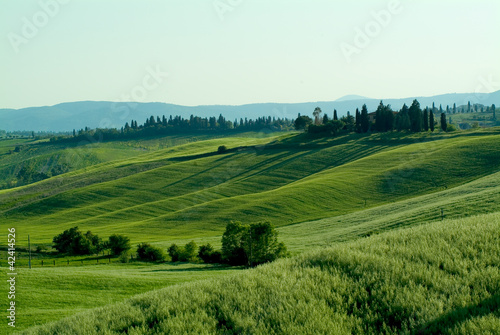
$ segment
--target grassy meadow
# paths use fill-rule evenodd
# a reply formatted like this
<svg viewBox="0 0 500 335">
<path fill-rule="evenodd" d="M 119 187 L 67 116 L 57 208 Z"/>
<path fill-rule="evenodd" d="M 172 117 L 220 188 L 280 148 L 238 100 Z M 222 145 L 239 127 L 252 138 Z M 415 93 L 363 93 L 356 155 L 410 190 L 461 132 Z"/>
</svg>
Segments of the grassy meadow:
<svg viewBox="0 0 500 335">
<path fill-rule="evenodd" d="M 21 236 L 26 236 L 29 228 L 34 244 L 50 244 L 52 237 L 70 227 L 77 226 L 106 237 L 113 233 L 129 235 L 133 242 L 169 242 L 220 236 L 226 224 L 232 220 L 251 222 L 268 220 L 278 227 L 352 213 L 362 210 L 453 188 L 499 171 L 500 132 L 496 131 L 472 133 L 462 136 L 448 136 L 422 137 L 411 135 L 389 134 L 366 136 L 352 135 L 337 139 L 310 141 L 295 135 L 266 138 L 227 138 L 202 141 L 144 154 L 133 158 L 99 164 L 16 189 L 0 191 L 0 216 L 7 225 L 14 225 Z M 216 152 L 219 145 L 242 149 L 220 154 Z"/>
<path fill-rule="evenodd" d="M 83 231 L 90 230 L 104 239 L 115 233 L 129 236 L 133 246 L 145 241 L 166 250 L 171 243 L 183 244 L 193 240 L 199 245 L 209 242 L 218 248 L 226 224 L 232 220 L 250 224 L 266 220 L 278 227 L 279 237 L 295 257 L 251 270 L 196 264 L 156 264 L 108 262 L 106 257 L 81 257 L 61 257 L 48 252 L 35 254 L 34 269 L 26 269 L 26 252 L 20 249 L 18 291 L 19 314 L 17 331 L 59 320 L 56 324 L 27 330 L 28 334 L 119 333 L 140 334 L 148 332 L 167 333 L 341 333 L 494 333 L 498 329 L 498 277 L 500 190 L 500 128 L 492 128 L 450 133 L 389 133 L 365 135 L 353 134 L 330 138 L 317 138 L 299 133 L 249 133 L 226 137 L 171 137 L 87 145 L 84 150 L 97 158 L 60 175 L 28 185 L 0 191 L 0 219 L 3 227 L 16 227 L 18 248 L 26 248 L 29 233 L 32 247 L 50 248 L 52 237 L 76 225 Z M 30 151 L 39 162 L 54 156 L 68 157 L 76 148 L 22 140 L 23 150 L 11 155 L 8 150 L 18 142 L 0 141 L 0 178 L 10 178 L 8 170 L 28 160 Z M 0 266 L 6 271 L 5 251 L 1 251 Z M 228 150 L 217 152 L 222 144 Z"/>
<path fill-rule="evenodd" d="M 137 294 L 156 290 L 180 283 L 201 280 L 234 273 L 241 270 L 237 268 L 220 267 L 202 264 L 152 264 L 137 262 L 125 264 L 117 263 L 108 264 L 104 262 L 99 265 L 40 267 L 33 267 L 30 271 L 27 267 L 17 268 L 16 293 L 16 329 L 18 330 L 56 320 L 96 307 L 118 302 Z M 8 333 L 9 327 L 3 322 L 0 326 L 0 333 Z M 7 296 L 7 285 L 2 285 L 0 292 L 3 296 Z"/>
<path fill-rule="evenodd" d="M 123 302 L 76 315 L 52 324 L 30 329 L 22 334 L 147 334 L 151 333 L 174 334 L 184 333 L 209 334 L 410 334 L 497 334 L 500 330 L 500 269 L 500 215 L 496 213 L 461 219 L 450 220 L 381 234 L 353 242 L 340 243 L 332 247 L 305 253 L 301 256 L 279 261 L 240 273 L 206 281 L 184 284 L 136 296 Z"/>
</svg>

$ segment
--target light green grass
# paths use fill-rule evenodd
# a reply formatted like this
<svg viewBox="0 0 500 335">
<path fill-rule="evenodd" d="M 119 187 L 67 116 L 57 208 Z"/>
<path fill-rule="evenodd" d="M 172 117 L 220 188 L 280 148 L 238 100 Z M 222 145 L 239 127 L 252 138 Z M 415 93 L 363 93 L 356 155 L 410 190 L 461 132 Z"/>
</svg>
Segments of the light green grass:
<svg viewBox="0 0 500 335">
<path fill-rule="evenodd" d="M 28 164 L 32 165 L 37 172 L 44 172 L 51 171 L 54 167 L 64 165 L 68 166 L 70 171 L 81 169 L 101 163 L 130 158 L 139 156 L 145 153 L 210 139 L 225 137 L 224 134 L 217 134 L 201 133 L 197 135 L 180 134 L 182 135 L 158 136 L 122 141 L 100 142 L 90 139 L 81 141 L 77 143 L 55 143 L 44 140 L 13 139 L 0 141 L 0 187 L 5 188 L 15 180 L 20 169 Z M 234 136 L 252 138 L 262 138 L 270 137 L 274 135 L 254 132 L 232 134 L 230 137 Z M 16 146 L 22 149 L 18 152 L 13 152 Z"/>
<path fill-rule="evenodd" d="M 39 325 L 60 319 L 88 309 L 123 301 L 127 298 L 137 294 L 154 290 L 181 283 L 211 278 L 237 272 L 238 268 L 229 268 L 198 264 L 178 264 L 174 265 L 166 264 L 131 263 L 129 264 L 107 264 L 86 266 L 36 267 L 30 270 L 26 268 L 18 268 L 16 279 L 16 330 L 21 330 L 34 325 Z M 3 303 L 7 302 L 7 285 L 2 285 L 0 291 Z M 5 321 L 0 324 L 0 333 L 6 334 L 8 329 Z M 2 266 L 1 271 L 6 274 L 7 269 Z"/>
<path fill-rule="evenodd" d="M 375 134 L 370 136 L 354 135 L 313 139 L 294 134 L 267 137 L 254 135 L 206 140 L 150 151 L 130 158 L 100 163 L 31 185 L 11 190 L 0 191 L 0 208 L 3 227 L 17 227 L 18 246 L 26 246 L 26 235 L 30 233 L 32 245 L 49 245 L 53 236 L 77 224 L 83 232 L 89 229 L 105 238 L 112 233 L 121 233 L 131 237 L 133 244 L 148 241 L 165 249 L 173 242 L 182 244 L 194 239 L 199 245 L 208 241 L 219 248 L 221 234 L 228 220 L 239 220 L 246 223 L 268 220 L 279 226 L 280 237 L 294 254 L 323 246 L 354 240 L 365 244 L 363 237 L 394 229 L 434 221 L 441 226 L 440 210 L 444 207 L 446 219 L 498 211 L 500 200 L 500 135 L 498 129 L 448 134 Z M 44 298 L 52 292 L 48 306 L 35 306 L 25 318 L 25 325 L 53 320 L 49 310 L 68 306 L 67 316 L 76 311 L 123 299 L 122 293 L 137 283 L 138 265 L 77 266 L 35 269 L 33 283 L 22 288 L 27 291 L 42 285 L 47 285 Z M 93 304 L 82 304 L 69 298 L 62 284 L 66 283 L 81 295 L 94 288 L 89 281 L 102 275 L 110 280 L 117 290 L 110 290 Z M 465 330 L 496 323 L 496 318 L 486 315 L 460 324 Z M 219 271 L 197 271 L 193 275 L 178 271 L 176 282 L 206 278 Z M 150 272 L 137 293 L 157 288 L 158 276 Z M 215 153 L 219 145 L 248 148 L 221 154 Z M 360 322 L 350 317 L 346 327 L 358 327 Z M 344 315 L 333 317 L 342 324 Z M 28 278 L 31 272 L 23 272 Z"/>
<path fill-rule="evenodd" d="M 493 112 L 475 112 L 473 113 L 461 113 L 446 115 L 448 121 L 451 116 L 453 124 L 457 125 L 461 123 L 467 123 L 472 127 L 476 122 L 479 127 L 492 127 L 500 125 L 500 121 L 493 121 Z M 498 110 L 497 112 L 497 120 L 498 118 Z"/>
<path fill-rule="evenodd" d="M 453 188 L 393 203 L 348 214 L 314 221 L 310 221 L 278 228 L 280 236 L 290 249 L 295 253 L 301 252 L 316 247 L 327 246 L 337 242 L 348 241 L 394 229 L 431 222 L 440 222 L 444 218 L 458 218 L 500 211 L 500 173 L 496 173 Z"/>
<path fill-rule="evenodd" d="M 330 248 L 307 253 L 293 259 L 283 260 L 238 274 L 218 279 L 180 285 L 140 295 L 119 304 L 108 306 L 84 313 L 38 328 L 31 329 L 24 334 L 148 334 L 152 333 L 173 334 L 195 333 L 200 334 L 373 334 L 377 333 L 394 334 L 497 334 L 500 330 L 500 213 L 462 219 L 451 220 L 390 232 L 353 242 L 338 244 Z"/>
<path fill-rule="evenodd" d="M 294 136 L 270 139 L 229 138 L 202 141 L 155 152 L 130 159 L 101 164 L 77 171 L 23 188 L 0 192 L 0 209 L 5 223 L 17 228 L 22 237 L 31 232 L 34 243 L 50 243 L 53 236 L 77 224 L 82 230 L 90 230 L 104 237 L 114 233 L 129 235 L 133 242 L 159 242 L 219 237 L 228 221 L 237 220 L 250 223 L 267 220 L 278 226 L 282 226 L 352 213 L 370 208 L 452 188 L 499 171 L 500 167 L 500 135 L 479 132 L 460 135 L 425 135 L 421 136 L 394 134 L 363 136 L 354 135 L 332 140 L 320 139 L 314 143 L 298 142 Z M 219 144 L 233 147 L 263 144 L 271 141 L 271 145 L 222 154 L 201 155 L 216 151 Z"/>
</svg>

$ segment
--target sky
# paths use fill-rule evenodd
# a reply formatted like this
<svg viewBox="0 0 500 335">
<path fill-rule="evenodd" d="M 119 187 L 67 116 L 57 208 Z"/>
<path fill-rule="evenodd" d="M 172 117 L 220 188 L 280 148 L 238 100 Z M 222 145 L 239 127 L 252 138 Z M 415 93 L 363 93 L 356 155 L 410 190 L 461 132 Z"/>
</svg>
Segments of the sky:
<svg viewBox="0 0 500 335">
<path fill-rule="evenodd" d="M 427 96 L 449 93 L 492 92 L 500 89 L 500 1 L 496 0 L 399 0 L 359 0 L 353 1 L 307 0 L 53 0 L 28 1 L 0 0 L 0 108 L 20 108 L 86 100 L 113 101 L 162 102 L 191 106 L 220 104 L 227 105 L 273 102 L 286 103 L 320 101 L 330 101 L 352 94 L 381 99 Z"/>
</svg>

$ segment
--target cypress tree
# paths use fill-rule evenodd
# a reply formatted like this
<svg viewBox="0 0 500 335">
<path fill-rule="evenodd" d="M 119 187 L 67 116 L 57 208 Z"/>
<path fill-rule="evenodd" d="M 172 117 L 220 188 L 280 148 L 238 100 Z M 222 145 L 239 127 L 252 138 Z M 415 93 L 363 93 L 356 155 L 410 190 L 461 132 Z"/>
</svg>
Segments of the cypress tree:
<svg viewBox="0 0 500 335">
<path fill-rule="evenodd" d="M 328 117 L 326 113 L 325 114 L 323 117 L 323 124 L 327 124 L 329 120 L 328 121 Z"/>
<path fill-rule="evenodd" d="M 337 112 L 335 108 L 334 111 L 333 120 L 338 120 Z"/>
<path fill-rule="evenodd" d="M 397 127 L 398 131 L 406 130 L 410 130 L 411 126 L 409 115 L 409 110 L 406 104 L 404 104 L 402 108 L 398 114 L 398 121 Z"/>
<path fill-rule="evenodd" d="M 385 130 L 385 115 L 384 110 L 385 108 L 382 101 L 380 101 L 379 105 L 377 108 L 376 112 L 375 125 L 375 129 L 380 132 L 386 131 Z"/>
<path fill-rule="evenodd" d="M 431 110 L 430 112 L 429 119 L 429 127 L 432 133 L 434 130 L 434 114 Z"/>
<path fill-rule="evenodd" d="M 364 133 L 368 132 L 369 128 L 369 121 L 367 108 L 365 103 L 362 107 L 361 118 L 361 129 L 363 133 Z"/>
<path fill-rule="evenodd" d="M 361 113 L 360 113 L 358 108 L 356 109 L 355 122 L 355 130 L 357 133 L 361 133 Z"/>
<path fill-rule="evenodd" d="M 427 107 L 424 111 L 423 117 L 423 121 L 424 131 L 428 131 L 429 129 L 429 114 L 428 109 Z M 431 112 L 432 114 L 432 111 Z"/>
<path fill-rule="evenodd" d="M 415 99 L 409 109 L 410 124 L 410 128 L 412 132 L 420 132 L 422 129 L 422 125 L 423 121 L 422 112 L 420 107 L 420 103 Z"/>
<path fill-rule="evenodd" d="M 447 127 L 446 115 L 443 113 L 441 113 L 441 129 L 444 131 L 446 131 Z"/>
</svg>

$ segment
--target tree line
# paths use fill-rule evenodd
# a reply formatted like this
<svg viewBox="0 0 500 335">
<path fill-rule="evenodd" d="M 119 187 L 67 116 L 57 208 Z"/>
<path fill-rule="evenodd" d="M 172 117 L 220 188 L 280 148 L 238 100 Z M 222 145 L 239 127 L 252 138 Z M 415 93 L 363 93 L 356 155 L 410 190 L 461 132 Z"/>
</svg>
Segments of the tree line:
<svg viewBox="0 0 500 335">
<path fill-rule="evenodd" d="M 121 129 L 111 128 L 101 129 L 103 128 L 91 129 L 87 127 L 77 130 L 73 130 L 72 136 L 56 136 L 50 139 L 53 142 L 76 142 L 88 140 L 90 137 L 96 141 L 102 141 L 119 140 L 152 136 L 161 135 L 186 134 L 198 132 L 219 133 L 241 132 L 248 131 L 261 131 L 266 128 L 272 131 L 286 131 L 293 128 L 293 121 L 289 119 L 285 118 L 267 116 L 254 119 L 244 118 L 236 119 L 233 121 L 227 120 L 221 113 L 218 117 L 202 117 L 191 115 L 188 120 L 180 116 L 151 116 L 141 123 L 136 120 L 132 120 L 126 123 Z"/>
<path fill-rule="evenodd" d="M 287 249 L 283 242 L 278 242 L 278 234 L 274 227 L 268 222 L 244 225 L 239 222 L 232 222 L 227 225 L 222 238 L 222 250 L 216 250 L 208 243 L 199 247 L 192 241 L 183 246 L 172 244 L 168 249 L 168 254 L 172 262 L 198 262 L 234 265 L 243 265 L 251 267 L 273 261 L 278 258 L 289 256 Z M 132 247 L 129 238 L 123 235 L 114 234 L 110 236 L 107 241 L 103 241 L 99 236 L 89 231 L 85 233 L 81 232 L 78 227 L 73 227 L 54 237 L 52 247 L 60 253 L 71 255 L 93 255 L 109 250 L 111 255 L 120 257 L 120 261 L 127 262 L 132 255 L 129 251 Z M 136 249 L 136 256 L 139 261 L 162 262 L 166 261 L 167 257 L 163 250 L 148 243 L 139 243 Z"/>
<path fill-rule="evenodd" d="M 268 222 L 264 222 L 247 225 L 244 225 L 240 222 L 232 222 L 226 225 L 226 229 L 222 237 L 222 246 L 221 250 L 216 250 L 209 244 L 203 245 L 198 248 L 198 258 L 207 263 L 222 263 L 236 266 L 243 265 L 251 267 L 288 256 L 288 252 L 284 243 L 278 241 L 278 234 L 274 227 Z M 192 241 L 183 247 L 173 244 L 169 247 L 168 252 L 173 261 L 191 261 L 196 258 L 196 244 Z"/>
<path fill-rule="evenodd" d="M 296 130 L 305 130 L 309 133 L 314 134 L 329 134 L 334 136 L 341 131 L 348 132 L 366 133 L 370 131 L 384 132 L 393 131 L 407 131 L 412 132 L 433 131 L 438 128 L 444 131 L 452 131 L 456 128 L 447 122 L 446 114 L 452 114 L 457 112 L 456 103 L 451 109 L 448 105 L 445 113 L 442 107 L 436 108 L 435 105 L 422 109 L 417 99 L 415 99 L 409 108 L 405 103 L 399 111 L 394 111 L 390 105 L 384 105 L 382 100 L 371 117 L 365 104 L 362 107 L 360 112 L 357 108 L 354 117 L 347 111 L 347 115 L 339 119 L 335 109 L 331 120 L 326 113 L 322 116 L 321 108 L 316 107 L 313 113 L 313 118 L 299 115 L 294 122 L 294 126 Z M 467 111 L 471 112 L 479 109 L 483 111 L 484 107 L 473 106 L 469 103 L 468 108 L 462 107 L 460 111 Z M 486 108 L 487 112 L 493 111 L 493 118 L 496 119 L 495 109 L 495 105 Z M 439 120 L 436 118 L 439 114 Z"/>
</svg>

